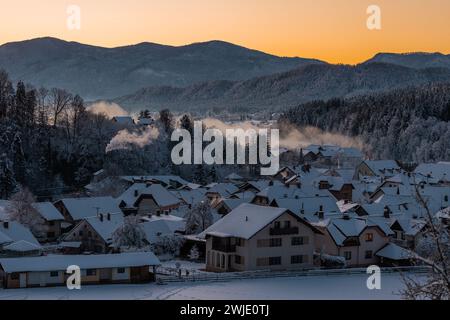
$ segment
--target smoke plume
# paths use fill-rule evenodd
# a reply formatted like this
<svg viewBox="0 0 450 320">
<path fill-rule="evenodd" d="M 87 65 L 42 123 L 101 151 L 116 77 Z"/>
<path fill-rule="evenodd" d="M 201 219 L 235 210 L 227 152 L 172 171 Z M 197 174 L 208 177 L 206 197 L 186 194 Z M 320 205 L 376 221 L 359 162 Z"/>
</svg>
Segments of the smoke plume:
<svg viewBox="0 0 450 320">
<path fill-rule="evenodd" d="M 107 144 L 106 151 L 107 153 L 116 150 L 128 150 L 134 147 L 143 148 L 151 143 L 159 137 L 159 130 L 154 127 L 148 127 L 144 130 L 135 132 L 131 132 L 127 129 L 119 131 L 115 137 L 114 136 L 108 145 Z"/>
<path fill-rule="evenodd" d="M 125 116 L 129 113 L 125 110 L 119 105 L 115 103 L 112 103 L 104 101 L 100 101 L 100 102 L 95 103 L 88 107 L 87 110 L 92 113 L 97 114 L 102 114 L 111 119 L 112 118 L 116 116 Z"/>
</svg>

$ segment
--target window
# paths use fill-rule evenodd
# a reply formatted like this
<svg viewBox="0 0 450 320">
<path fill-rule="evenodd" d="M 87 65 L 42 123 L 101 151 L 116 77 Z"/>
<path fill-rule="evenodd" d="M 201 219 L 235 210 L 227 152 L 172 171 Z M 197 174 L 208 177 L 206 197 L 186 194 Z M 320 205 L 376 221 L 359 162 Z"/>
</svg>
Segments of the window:
<svg viewBox="0 0 450 320">
<path fill-rule="evenodd" d="M 19 273 L 11 273 L 11 280 L 18 280 L 20 276 L 19 277 Z"/>
<path fill-rule="evenodd" d="M 125 268 L 118 268 L 117 271 L 118 274 L 124 274 L 125 272 Z"/>
<path fill-rule="evenodd" d="M 270 239 L 270 247 L 281 247 L 282 245 L 282 238 L 272 238 L 274 239 Z"/>
<path fill-rule="evenodd" d="M 294 237 L 292 238 L 291 239 L 291 244 L 292 246 L 296 246 L 307 245 L 309 242 L 309 238 L 307 237 Z"/>
<path fill-rule="evenodd" d="M 58 271 L 51 271 L 50 273 L 50 277 L 58 277 L 59 275 Z"/>
<path fill-rule="evenodd" d="M 269 260 L 269 264 L 270 266 L 277 265 L 281 265 L 281 257 L 270 257 Z"/>
<path fill-rule="evenodd" d="M 87 269 L 86 274 L 88 276 L 95 276 L 96 274 L 96 269 Z"/>
<path fill-rule="evenodd" d="M 257 241 L 257 247 L 281 247 L 282 245 L 282 239 L 280 238 L 275 238 L 271 239 L 262 239 Z"/>
<path fill-rule="evenodd" d="M 245 246 L 245 240 L 240 238 L 236 238 L 236 246 L 243 247 Z"/>
<path fill-rule="evenodd" d="M 54 221 L 50 221 L 48 222 L 49 226 L 54 226 L 55 224 L 55 222 Z"/>
<path fill-rule="evenodd" d="M 81 229 L 79 232 L 79 236 L 83 236 L 83 231 Z"/>
<path fill-rule="evenodd" d="M 367 233 L 365 236 L 366 243 L 367 242 L 372 242 L 373 240 L 373 233 Z"/>
<path fill-rule="evenodd" d="M 235 255 L 235 263 L 240 265 L 243 264 L 242 261 L 243 260 L 241 256 L 237 255 Z"/>
<path fill-rule="evenodd" d="M 274 228 L 276 229 L 280 229 L 280 222 L 278 221 L 277 220 L 274 224 Z"/>
<path fill-rule="evenodd" d="M 306 256 L 299 255 L 297 256 L 291 256 L 291 264 L 298 264 L 305 263 L 304 258 Z"/>
<path fill-rule="evenodd" d="M 270 257 L 268 258 L 258 258 L 257 261 L 257 266 L 268 266 L 281 265 L 281 257 Z"/>
<path fill-rule="evenodd" d="M 47 232 L 47 237 L 50 238 L 54 238 L 55 236 L 55 232 Z"/>
<path fill-rule="evenodd" d="M 373 252 L 370 250 L 366 251 L 365 252 L 365 259 L 372 259 L 373 255 Z"/>
<path fill-rule="evenodd" d="M 285 221 L 284 224 L 284 228 L 289 229 L 291 226 L 291 222 L 289 221 Z"/>
<path fill-rule="evenodd" d="M 350 251 L 346 251 L 345 253 L 344 251 L 344 256 L 347 261 L 350 260 L 351 260 L 352 256 L 352 252 Z"/>
<path fill-rule="evenodd" d="M 88 231 L 88 237 L 92 237 L 92 232 L 90 231 Z"/>
</svg>

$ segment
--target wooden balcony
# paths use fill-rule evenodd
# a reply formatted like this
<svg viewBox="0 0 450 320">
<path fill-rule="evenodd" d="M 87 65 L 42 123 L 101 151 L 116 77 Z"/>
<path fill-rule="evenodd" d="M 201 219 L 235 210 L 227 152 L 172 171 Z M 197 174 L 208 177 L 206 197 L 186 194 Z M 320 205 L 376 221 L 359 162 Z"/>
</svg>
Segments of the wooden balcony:
<svg viewBox="0 0 450 320">
<path fill-rule="evenodd" d="M 271 228 L 270 231 L 270 235 L 273 236 L 291 235 L 295 235 L 299 234 L 299 228 L 297 227 L 292 227 L 288 228 Z"/>
</svg>

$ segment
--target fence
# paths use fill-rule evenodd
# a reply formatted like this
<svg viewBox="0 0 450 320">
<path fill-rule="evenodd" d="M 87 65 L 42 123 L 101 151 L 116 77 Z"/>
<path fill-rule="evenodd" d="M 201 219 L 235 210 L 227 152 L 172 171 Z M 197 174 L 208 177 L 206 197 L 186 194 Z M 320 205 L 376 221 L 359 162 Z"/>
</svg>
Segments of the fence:
<svg viewBox="0 0 450 320">
<path fill-rule="evenodd" d="M 217 282 L 222 282 L 234 280 L 257 279 L 291 277 L 304 277 L 323 276 L 342 275 L 363 274 L 367 274 L 367 268 L 348 268 L 344 269 L 320 269 L 298 270 L 273 271 L 269 270 L 240 272 L 220 273 L 211 273 L 209 272 L 197 273 L 186 275 L 163 275 L 157 278 L 164 283 L 169 282 L 198 282 L 202 281 Z M 425 273 L 429 271 L 429 267 L 419 266 L 417 267 L 403 267 L 381 268 L 381 273 Z"/>
</svg>

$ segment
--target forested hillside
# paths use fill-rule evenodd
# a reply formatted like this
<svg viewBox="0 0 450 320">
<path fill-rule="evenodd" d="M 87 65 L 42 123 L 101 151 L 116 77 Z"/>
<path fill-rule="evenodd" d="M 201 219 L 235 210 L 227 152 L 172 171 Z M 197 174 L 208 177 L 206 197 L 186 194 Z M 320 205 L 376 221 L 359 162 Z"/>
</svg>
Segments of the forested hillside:
<svg viewBox="0 0 450 320">
<path fill-rule="evenodd" d="M 364 95 L 347 99 L 333 99 L 326 101 L 318 101 L 302 104 L 285 112 L 280 121 L 281 123 L 288 122 L 299 126 L 308 125 L 316 126 L 324 130 L 348 135 L 361 137 L 367 145 L 366 147 L 372 157 L 382 159 L 394 159 L 406 161 L 422 162 L 450 160 L 450 84 L 431 84 L 403 89 L 394 90 L 387 93 Z"/>
</svg>

